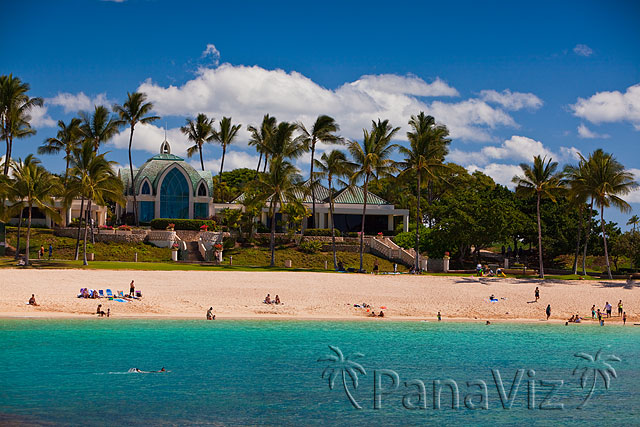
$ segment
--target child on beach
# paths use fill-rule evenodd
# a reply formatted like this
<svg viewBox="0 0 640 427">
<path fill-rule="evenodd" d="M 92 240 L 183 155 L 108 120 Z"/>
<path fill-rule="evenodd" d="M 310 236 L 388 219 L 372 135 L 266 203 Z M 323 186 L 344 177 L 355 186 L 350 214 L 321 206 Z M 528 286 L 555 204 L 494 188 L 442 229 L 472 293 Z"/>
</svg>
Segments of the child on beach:
<svg viewBox="0 0 640 427">
<path fill-rule="evenodd" d="M 626 317 L 626 312 L 623 312 L 622 318 L 623 322 L 623 325 L 626 325 L 627 315 Z"/>
<path fill-rule="evenodd" d="M 550 304 L 549 304 L 546 309 L 546 320 L 548 320 L 551 314 L 551 309 Z"/>
<path fill-rule="evenodd" d="M 538 286 L 537 288 L 536 286 L 534 295 L 535 297 L 535 301 L 537 302 L 539 300 L 540 296 L 540 292 Z"/>
</svg>

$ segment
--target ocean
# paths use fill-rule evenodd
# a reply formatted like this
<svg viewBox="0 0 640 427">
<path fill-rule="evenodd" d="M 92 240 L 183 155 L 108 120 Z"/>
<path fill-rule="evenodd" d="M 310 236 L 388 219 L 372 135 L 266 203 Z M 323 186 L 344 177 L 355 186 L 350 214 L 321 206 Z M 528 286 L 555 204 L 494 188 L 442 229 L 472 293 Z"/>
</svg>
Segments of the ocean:
<svg viewBox="0 0 640 427">
<path fill-rule="evenodd" d="M 0 425 L 414 425 L 449 424 L 458 425 L 639 425 L 640 420 L 640 327 L 606 325 L 512 324 L 370 321 L 168 320 L 120 320 L 115 318 L 78 320 L 0 319 Z M 151 373 L 164 367 L 167 372 Z"/>
</svg>

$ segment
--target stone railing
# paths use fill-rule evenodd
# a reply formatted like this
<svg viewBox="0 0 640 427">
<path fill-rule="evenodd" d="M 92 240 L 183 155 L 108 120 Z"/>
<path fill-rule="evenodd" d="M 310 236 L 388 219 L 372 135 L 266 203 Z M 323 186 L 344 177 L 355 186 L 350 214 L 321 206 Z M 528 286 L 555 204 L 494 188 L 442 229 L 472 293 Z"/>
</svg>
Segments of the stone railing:
<svg viewBox="0 0 640 427">
<path fill-rule="evenodd" d="M 169 247 L 173 244 L 177 237 L 175 231 L 163 230 L 149 230 L 146 236 L 149 242 L 155 246 L 160 247 Z"/>
</svg>

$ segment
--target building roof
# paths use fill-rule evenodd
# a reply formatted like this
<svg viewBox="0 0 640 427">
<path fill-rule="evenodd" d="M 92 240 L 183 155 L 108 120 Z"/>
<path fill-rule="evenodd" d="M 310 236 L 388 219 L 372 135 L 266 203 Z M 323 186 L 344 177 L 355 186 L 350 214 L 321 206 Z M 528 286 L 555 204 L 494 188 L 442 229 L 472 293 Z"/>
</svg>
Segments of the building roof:
<svg viewBox="0 0 640 427">
<path fill-rule="evenodd" d="M 136 193 L 139 194 L 141 185 L 147 178 L 151 184 L 153 194 L 157 194 L 159 179 L 165 170 L 175 165 L 183 169 L 189 177 L 192 185 L 192 191 L 197 194 L 198 185 L 203 179 L 207 186 L 209 195 L 213 194 L 213 186 L 212 175 L 210 171 L 198 171 L 181 157 L 171 154 L 168 152 L 164 152 L 155 155 L 149 159 L 139 168 L 133 171 L 135 179 L 134 184 Z M 118 171 L 125 188 L 125 195 L 131 195 L 131 173 L 129 168 L 122 168 Z M 165 140 L 163 147 L 169 146 Z"/>
</svg>

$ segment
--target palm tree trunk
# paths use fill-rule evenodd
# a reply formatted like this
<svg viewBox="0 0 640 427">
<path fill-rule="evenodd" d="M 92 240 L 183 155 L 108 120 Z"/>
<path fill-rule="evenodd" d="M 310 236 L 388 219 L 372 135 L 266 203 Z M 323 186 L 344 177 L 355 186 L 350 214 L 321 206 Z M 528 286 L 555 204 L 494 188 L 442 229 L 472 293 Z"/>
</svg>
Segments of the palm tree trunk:
<svg viewBox="0 0 640 427">
<path fill-rule="evenodd" d="M 419 256 L 420 229 L 419 227 L 421 222 L 420 219 L 420 209 L 421 187 L 421 177 L 419 172 L 417 175 L 417 205 L 416 228 L 415 251 L 416 252 L 415 263 L 415 270 L 418 274 L 420 265 Z"/>
<path fill-rule="evenodd" d="M 7 135 L 6 140 L 6 152 L 4 166 L 4 176 L 8 175 L 10 161 L 11 157 L 12 145 L 12 141 L 9 135 Z"/>
<path fill-rule="evenodd" d="M 604 246 L 605 258 L 607 269 L 608 278 L 611 280 L 612 278 L 608 253 L 607 240 L 605 229 L 603 213 L 604 206 L 602 204 L 601 207 L 601 226 L 603 238 Z"/>
<path fill-rule="evenodd" d="M 85 222 L 84 233 L 83 254 L 83 265 L 88 265 L 87 258 L 87 252 L 86 248 L 87 244 L 87 235 L 89 218 L 91 210 L 91 199 L 89 199 L 87 205 L 86 221 Z"/>
<path fill-rule="evenodd" d="M 30 234 L 32 215 L 32 208 L 31 204 L 29 204 L 28 211 L 28 226 L 26 238 L 25 259 L 25 266 L 30 264 L 29 263 L 29 259 L 30 239 Z"/>
<path fill-rule="evenodd" d="M 222 155 L 220 171 L 219 175 L 220 179 L 219 178 L 220 183 L 222 182 L 221 177 L 221 175 L 223 171 L 225 157 L 226 151 L 226 144 L 223 144 L 223 151 Z"/>
<path fill-rule="evenodd" d="M 205 170 L 204 167 L 202 152 L 202 146 L 199 146 L 199 152 L 201 164 L 201 168 L 203 172 Z"/>
<path fill-rule="evenodd" d="M 83 220 L 84 208 L 84 204 L 85 200 L 83 195 L 81 201 L 80 213 L 78 219 L 79 220 L 77 233 L 77 237 L 75 249 L 75 253 L 74 260 L 78 260 L 79 256 L 79 249 L 80 239 L 81 227 Z"/>
<path fill-rule="evenodd" d="M 369 177 L 369 174 L 367 174 L 365 179 L 364 186 L 364 193 L 362 221 L 361 227 L 360 240 L 360 271 L 364 270 L 363 269 L 363 262 L 364 244 L 365 222 L 366 215 L 367 197 L 367 193 Z"/>
<path fill-rule="evenodd" d="M 65 156 L 66 163 L 64 179 L 64 185 L 66 186 L 68 180 L 68 176 L 70 157 L 70 153 L 68 149 L 66 152 L 66 158 Z"/>
<path fill-rule="evenodd" d="M 23 216 L 23 211 L 24 209 L 21 205 L 21 209 L 20 211 L 18 227 L 17 232 L 17 243 L 16 248 L 15 259 L 19 259 L 20 249 L 20 240 L 21 228 Z"/>
<path fill-rule="evenodd" d="M 268 165 L 268 154 L 265 154 L 265 161 L 263 169 L 263 173 L 265 173 Z"/>
<path fill-rule="evenodd" d="M 573 265 L 572 274 L 576 275 L 577 273 L 577 265 L 581 242 L 581 236 L 583 225 L 583 206 L 581 203 L 579 211 L 579 225 L 578 232 L 576 249 L 574 259 Z"/>
<path fill-rule="evenodd" d="M 313 173 L 315 146 L 315 141 L 312 142 L 311 155 L 310 175 L 309 178 L 311 187 L 312 203 L 312 224 L 311 228 L 316 228 L 316 218 L 315 195 L 315 191 L 313 183 Z"/>
<path fill-rule="evenodd" d="M 133 196 L 133 202 L 134 222 L 137 227 L 139 225 L 138 212 L 136 192 L 135 193 L 134 176 L 132 162 L 131 147 L 132 149 L 132 141 L 134 130 L 134 124 L 132 124 L 131 128 L 128 153 L 130 166 L 131 186 L 131 193 Z"/>
<path fill-rule="evenodd" d="M 335 241 L 335 230 L 333 214 L 333 208 L 334 210 L 333 201 L 332 177 L 329 173 L 328 177 L 328 181 L 330 194 L 330 212 L 329 212 L 331 224 L 332 242 L 333 261 L 334 265 L 334 270 L 337 270 L 338 266 L 337 265 L 337 259 Z"/>
<path fill-rule="evenodd" d="M 260 167 L 262 160 L 263 154 L 264 153 L 260 152 L 259 160 L 256 170 L 256 176 L 258 175 Z"/>
<path fill-rule="evenodd" d="M 275 266 L 275 240 L 276 218 L 276 211 L 277 203 L 272 203 L 272 217 L 271 226 L 270 245 L 271 257 L 270 266 L 273 267 Z"/>
<path fill-rule="evenodd" d="M 592 197 L 589 209 L 589 217 L 588 226 L 586 232 L 585 242 L 583 250 L 582 265 L 582 275 L 586 275 L 586 260 L 588 244 L 590 237 L 592 226 L 592 219 L 593 215 L 592 214 L 593 206 L 594 202 Z"/>
<path fill-rule="evenodd" d="M 542 240 L 541 225 L 540 204 L 541 196 L 539 191 L 537 194 L 537 215 L 538 237 L 538 241 L 539 263 L 539 277 L 544 278 L 543 254 L 542 249 Z"/>
</svg>

